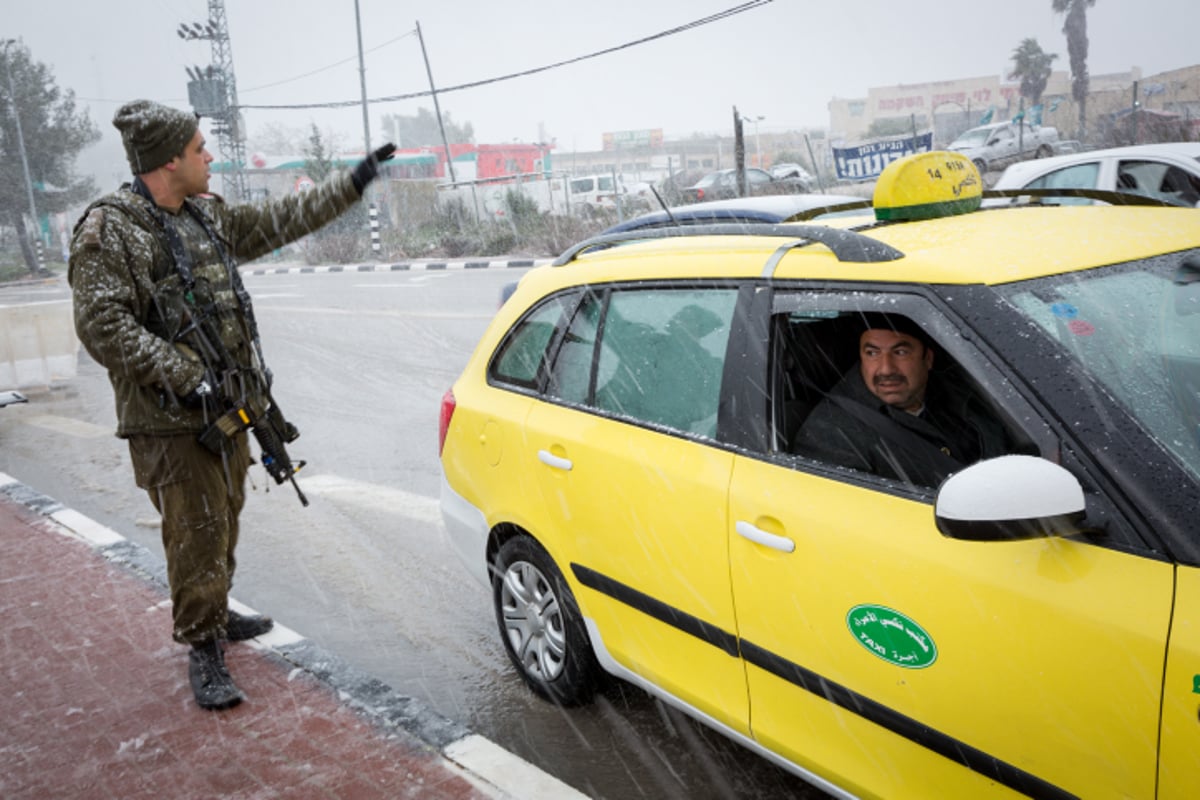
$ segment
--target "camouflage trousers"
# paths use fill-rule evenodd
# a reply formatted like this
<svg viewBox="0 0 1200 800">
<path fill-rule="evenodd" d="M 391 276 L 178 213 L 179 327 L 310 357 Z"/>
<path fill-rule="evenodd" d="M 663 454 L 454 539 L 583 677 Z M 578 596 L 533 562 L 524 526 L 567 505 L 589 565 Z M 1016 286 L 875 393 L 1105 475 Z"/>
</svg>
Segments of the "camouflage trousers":
<svg viewBox="0 0 1200 800">
<path fill-rule="evenodd" d="M 251 459 L 246 436 L 242 433 L 224 455 L 216 455 L 199 443 L 194 435 L 162 436 L 131 436 L 128 442 L 137 486 L 145 490 L 161 516 L 161 527 L 173 613 L 173 638 L 180 643 L 191 644 L 224 635 L 227 616 L 227 603 L 236 564 L 235 551 L 238 539 L 238 518 L 245 500 L 244 484 Z"/>
</svg>

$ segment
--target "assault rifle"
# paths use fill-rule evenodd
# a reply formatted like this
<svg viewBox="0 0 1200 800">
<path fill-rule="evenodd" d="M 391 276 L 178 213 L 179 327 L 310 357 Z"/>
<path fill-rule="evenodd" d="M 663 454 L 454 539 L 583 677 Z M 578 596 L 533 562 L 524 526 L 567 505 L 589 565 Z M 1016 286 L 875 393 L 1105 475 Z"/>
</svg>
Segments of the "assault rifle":
<svg viewBox="0 0 1200 800">
<path fill-rule="evenodd" d="M 199 318 L 189 310 L 184 310 L 185 325 L 176 338 L 176 342 L 193 348 L 205 367 L 205 378 L 214 389 L 205 407 L 214 413 L 215 420 L 199 437 L 199 442 L 215 454 L 221 454 L 226 444 L 240 433 L 249 430 L 260 446 L 262 464 L 277 484 L 290 481 L 304 507 L 309 503 L 295 480 L 295 474 L 307 463 L 301 460 L 293 462 L 284 446 L 299 437 L 299 430 L 285 419 L 270 393 L 269 387 L 257 371 L 240 368 L 231 357 L 207 316 Z M 247 391 L 252 386 L 260 390 L 254 393 Z"/>
</svg>

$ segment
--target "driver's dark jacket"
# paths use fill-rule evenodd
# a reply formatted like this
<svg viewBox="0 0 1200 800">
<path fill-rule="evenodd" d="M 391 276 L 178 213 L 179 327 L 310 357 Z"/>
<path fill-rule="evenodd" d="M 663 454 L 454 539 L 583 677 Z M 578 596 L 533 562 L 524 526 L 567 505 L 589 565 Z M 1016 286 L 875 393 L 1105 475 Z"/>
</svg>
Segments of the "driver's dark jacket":
<svg viewBox="0 0 1200 800">
<path fill-rule="evenodd" d="M 812 411 L 793 440 L 792 452 L 830 463 L 921 486 L 936 487 L 949 474 L 976 461 L 1010 452 L 1003 426 L 983 408 L 977 399 L 936 373 L 930 373 L 923 413 L 918 417 L 885 404 L 867 388 L 857 363 Z M 856 404 L 859 413 L 849 412 L 847 404 Z"/>
<path fill-rule="evenodd" d="M 68 276 L 73 292 L 75 328 L 86 351 L 108 371 L 115 397 L 118 436 L 191 434 L 204 430 L 209 423 L 202 408 L 190 408 L 177 401 L 197 386 L 204 374 L 200 361 L 174 342 L 184 323 L 184 301 L 181 282 L 149 200 L 125 186 L 90 205 L 74 228 Z M 261 204 L 232 206 L 215 196 L 198 196 L 186 200 L 202 214 L 234 262 L 250 261 L 322 227 L 360 198 L 347 173 L 339 173 L 310 191 Z M 245 317 L 233 291 L 228 268 L 201 224 L 185 209 L 176 214 L 161 211 L 173 221 L 185 248 L 194 258 L 195 295 L 202 303 L 214 302 L 221 342 L 241 369 L 262 369 L 253 353 Z"/>
</svg>

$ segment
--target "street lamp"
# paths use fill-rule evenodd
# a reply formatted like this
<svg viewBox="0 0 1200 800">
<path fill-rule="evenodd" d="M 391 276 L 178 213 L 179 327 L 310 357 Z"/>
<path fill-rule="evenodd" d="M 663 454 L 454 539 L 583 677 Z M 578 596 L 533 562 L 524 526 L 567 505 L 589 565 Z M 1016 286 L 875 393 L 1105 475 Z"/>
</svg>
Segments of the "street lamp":
<svg viewBox="0 0 1200 800">
<path fill-rule="evenodd" d="M 11 65 L 9 61 L 9 46 L 18 42 L 12 38 L 3 40 L 0 44 L 3 48 L 5 65 L 10 95 L 10 108 L 14 121 L 17 134 L 19 152 L 23 168 L 34 235 L 36 262 L 39 270 L 44 269 L 42 242 L 39 229 L 39 220 L 34 199 L 33 186 L 25 146 L 20 118 L 17 107 Z"/>
<path fill-rule="evenodd" d="M 761 140 L 759 136 L 759 122 L 766 118 L 761 115 L 755 117 L 743 116 L 741 121 L 746 122 L 750 122 L 754 125 L 756 144 L 756 159 L 758 168 L 763 168 L 763 164 L 761 148 Z"/>
</svg>

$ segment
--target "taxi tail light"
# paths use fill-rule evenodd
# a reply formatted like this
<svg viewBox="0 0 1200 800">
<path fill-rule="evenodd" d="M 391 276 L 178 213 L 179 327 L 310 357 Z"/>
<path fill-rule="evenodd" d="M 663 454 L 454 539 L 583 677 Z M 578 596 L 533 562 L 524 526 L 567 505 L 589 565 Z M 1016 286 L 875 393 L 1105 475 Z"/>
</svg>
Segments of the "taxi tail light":
<svg viewBox="0 0 1200 800">
<path fill-rule="evenodd" d="M 456 401 L 452 389 L 449 389 L 443 396 L 441 403 L 439 417 L 439 446 L 438 455 L 441 456 L 444 446 L 449 426 L 456 407 Z"/>
</svg>

